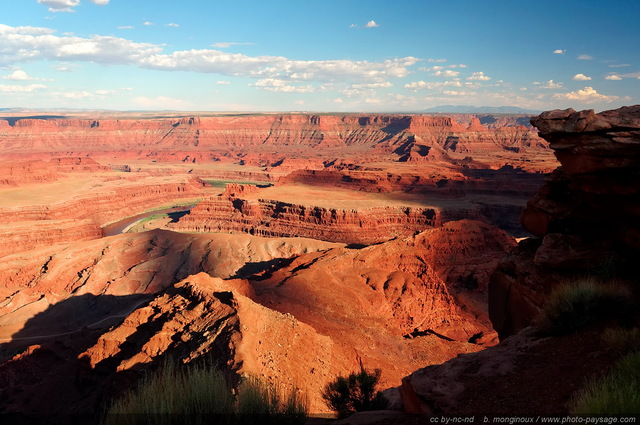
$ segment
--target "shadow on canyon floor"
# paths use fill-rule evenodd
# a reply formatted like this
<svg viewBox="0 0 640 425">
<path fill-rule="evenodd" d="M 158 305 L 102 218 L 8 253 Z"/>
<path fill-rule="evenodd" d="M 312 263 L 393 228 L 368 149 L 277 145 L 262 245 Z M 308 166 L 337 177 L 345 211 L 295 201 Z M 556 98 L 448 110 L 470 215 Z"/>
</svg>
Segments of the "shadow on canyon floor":
<svg viewBox="0 0 640 425">
<path fill-rule="evenodd" d="M 151 299 L 156 295 L 141 294 L 121 296 L 85 294 L 67 299 L 51 306 L 27 321 L 23 329 L 13 335 L 11 341 L 0 346 L 0 423 L 6 420 L 13 424 L 48 423 L 63 423 L 94 424 L 112 400 L 122 395 L 150 370 L 154 370 L 169 359 L 181 359 L 190 351 L 189 343 L 179 343 L 181 333 L 177 332 L 168 350 L 158 353 L 144 363 L 128 364 L 124 370 L 118 370 L 121 363 L 139 353 L 152 337 L 161 330 L 166 318 L 161 314 L 149 321 L 139 324 L 118 348 L 115 355 L 107 356 L 93 366 L 89 356 L 83 355 L 88 349 L 101 351 L 100 337 L 108 330 L 116 327 L 135 309 Z M 237 377 L 225 364 L 230 355 L 228 340 L 214 343 L 208 352 L 194 361 L 219 366 L 231 383 Z M 175 295 L 181 289 L 172 287 L 164 292 Z"/>
<path fill-rule="evenodd" d="M 52 305 L 26 322 L 24 328 L 13 335 L 11 341 L 0 345 L 0 380 L 3 384 L 0 390 L 0 421 L 10 417 L 12 423 L 29 423 L 33 420 L 55 423 L 71 415 L 78 416 L 78 423 L 92 423 L 91 416 L 104 405 L 107 399 L 137 378 L 137 373 L 119 373 L 120 377 L 91 370 L 86 361 L 78 359 L 79 355 L 95 344 L 102 333 L 111 326 L 118 324 L 134 309 L 152 297 L 144 294 L 121 296 L 84 294 L 67 299 Z"/>
</svg>

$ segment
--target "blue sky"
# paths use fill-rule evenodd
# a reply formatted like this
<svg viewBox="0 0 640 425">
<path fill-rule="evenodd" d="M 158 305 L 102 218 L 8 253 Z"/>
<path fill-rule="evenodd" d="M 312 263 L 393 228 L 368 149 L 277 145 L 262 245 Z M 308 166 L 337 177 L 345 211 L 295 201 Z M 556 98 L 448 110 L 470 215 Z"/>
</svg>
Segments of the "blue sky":
<svg viewBox="0 0 640 425">
<path fill-rule="evenodd" d="M 512 106 L 540 110 L 564 108 L 605 110 L 640 103 L 640 1 L 399 0 L 248 1 L 182 0 L 0 0 L 3 12 L 0 18 L 0 107 L 104 109 L 133 110 L 390 112 L 417 111 L 439 105 Z"/>
</svg>

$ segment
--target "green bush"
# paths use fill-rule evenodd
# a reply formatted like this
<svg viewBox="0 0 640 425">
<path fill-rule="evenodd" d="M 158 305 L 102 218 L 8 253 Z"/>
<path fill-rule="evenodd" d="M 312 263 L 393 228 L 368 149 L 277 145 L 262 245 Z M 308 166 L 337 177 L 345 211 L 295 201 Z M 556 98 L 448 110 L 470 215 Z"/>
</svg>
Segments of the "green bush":
<svg viewBox="0 0 640 425">
<path fill-rule="evenodd" d="M 151 423 L 156 425 L 173 424 L 198 425 L 211 424 L 249 424 L 253 423 L 278 424 L 304 424 L 306 417 L 306 406 L 294 392 L 283 397 L 270 386 L 255 378 L 245 378 L 240 384 L 235 399 L 222 373 L 215 367 L 201 365 L 178 368 L 174 363 L 167 362 L 160 370 L 143 379 L 137 388 L 111 404 L 103 420 L 103 424 L 134 425 Z"/>
<path fill-rule="evenodd" d="M 344 418 L 356 412 L 385 409 L 387 402 L 383 397 L 381 392 L 376 390 L 377 385 L 379 381 L 381 373 L 380 369 L 375 369 L 372 374 L 361 366 L 361 371 L 352 373 L 348 377 L 339 376 L 333 381 L 326 385 L 322 393 L 322 396 L 328 407 L 337 413 L 339 418 Z"/>
<path fill-rule="evenodd" d="M 601 378 L 590 381 L 574 398 L 570 410 L 572 414 L 589 416 L 610 415 L 623 415 L 634 416 L 640 414 L 640 353 L 634 352 L 625 356 L 617 363 L 609 374 Z"/>
<path fill-rule="evenodd" d="M 574 283 L 560 285 L 554 289 L 545 303 L 538 317 L 534 323 L 541 333 L 551 335 L 569 334 L 591 324 L 608 319 L 624 319 L 631 310 L 628 289 L 619 286 L 599 284 L 595 279 L 585 278 Z"/>
</svg>

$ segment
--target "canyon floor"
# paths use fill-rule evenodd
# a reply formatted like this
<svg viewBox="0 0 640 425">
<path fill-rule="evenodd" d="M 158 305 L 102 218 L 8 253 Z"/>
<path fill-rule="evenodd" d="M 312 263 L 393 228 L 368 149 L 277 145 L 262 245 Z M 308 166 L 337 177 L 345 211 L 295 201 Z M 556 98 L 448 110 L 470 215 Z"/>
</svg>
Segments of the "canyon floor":
<svg viewBox="0 0 640 425">
<path fill-rule="evenodd" d="M 92 415 L 103 410 L 109 402 L 168 357 L 187 364 L 212 359 L 234 379 L 245 373 L 304 394 L 313 414 L 330 414 L 319 393 L 327 382 L 360 366 L 382 369 L 381 388 L 392 388 L 417 370 L 495 346 L 499 338 L 489 318 L 487 301 L 491 277 L 519 238 L 532 235 L 518 224 L 521 212 L 559 163 L 547 143 L 528 122 L 530 117 L 502 115 L 285 115 L 145 114 L 96 112 L 41 116 L 26 114 L 0 117 L 0 244 L 0 382 L 0 413 L 27 419 L 44 415 Z M 486 391 L 477 383 L 476 394 Z"/>
</svg>

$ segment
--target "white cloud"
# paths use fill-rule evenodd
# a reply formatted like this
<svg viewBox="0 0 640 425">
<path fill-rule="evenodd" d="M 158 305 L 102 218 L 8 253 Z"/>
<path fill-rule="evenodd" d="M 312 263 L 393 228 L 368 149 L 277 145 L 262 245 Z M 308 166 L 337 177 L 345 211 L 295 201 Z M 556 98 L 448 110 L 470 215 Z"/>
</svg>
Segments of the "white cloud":
<svg viewBox="0 0 640 425">
<path fill-rule="evenodd" d="M 26 86 L 14 85 L 8 85 L 0 84 L 0 92 L 5 93 L 24 93 L 33 92 L 39 90 L 46 89 L 48 86 L 41 84 L 31 84 Z"/>
<path fill-rule="evenodd" d="M 294 102 L 297 105 L 304 105 L 305 103 L 305 101 L 303 100 L 298 100 Z"/>
<path fill-rule="evenodd" d="M 332 100 L 334 101 L 332 102 L 337 103 L 343 103 L 343 99 L 341 98 L 336 98 Z"/>
<path fill-rule="evenodd" d="M 73 12 L 72 8 L 79 5 L 80 0 L 37 0 L 38 3 L 49 7 L 49 12 Z"/>
<path fill-rule="evenodd" d="M 218 48 L 227 48 L 236 45 L 255 45 L 255 43 L 249 43 L 229 42 L 218 42 L 220 43 L 215 43 L 211 45 L 211 47 Z"/>
<path fill-rule="evenodd" d="M 541 86 L 540 87 L 540 88 L 547 89 L 558 89 L 563 87 L 563 83 L 557 83 L 553 81 L 555 80 L 550 80 L 546 82 L 535 82 L 532 84 Z"/>
<path fill-rule="evenodd" d="M 609 103 L 620 98 L 617 96 L 610 96 L 599 94 L 596 90 L 591 87 L 584 87 L 583 89 L 567 93 L 559 94 L 554 95 L 555 98 L 559 98 L 577 101 L 582 101 L 586 103 L 590 103 L 594 102 L 603 101 Z"/>
<path fill-rule="evenodd" d="M 121 26 L 117 27 L 117 29 L 134 29 L 134 27 L 132 26 Z"/>
<path fill-rule="evenodd" d="M 434 63 L 443 63 L 447 61 L 446 59 L 427 59 L 427 62 Z"/>
<path fill-rule="evenodd" d="M 60 65 L 60 66 L 55 67 L 56 70 L 60 72 L 74 72 L 76 71 L 72 68 L 68 66 L 64 65 Z"/>
<path fill-rule="evenodd" d="M 356 89 L 365 88 L 375 89 L 376 88 L 388 88 L 393 86 L 393 84 L 392 83 L 387 81 L 388 82 L 373 83 L 355 84 L 351 85 L 351 87 Z"/>
<path fill-rule="evenodd" d="M 215 85 L 228 85 L 232 84 L 228 81 L 218 80 L 220 81 L 216 81 Z"/>
<path fill-rule="evenodd" d="M 467 77 L 467 80 L 472 81 L 488 81 L 492 79 L 484 74 L 483 72 L 473 72 L 472 75 L 473 76 Z"/>
<path fill-rule="evenodd" d="M 605 80 L 616 81 L 622 80 L 622 78 L 620 76 L 616 75 L 609 75 L 605 77 Z"/>
<path fill-rule="evenodd" d="M 577 57 L 578 60 L 593 60 L 593 57 L 590 55 L 586 54 L 582 54 Z"/>
<path fill-rule="evenodd" d="M 462 83 L 456 79 L 451 81 L 439 82 L 432 82 L 418 81 L 409 83 L 404 85 L 404 87 L 410 90 L 414 90 L 414 91 L 422 89 L 431 90 L 440 89 L 444 87 L 462 87 Z"/>
<path fill-rule="evenodd" d="M 365 26 L 365 28 L 370 28 L 379 27 L 379 26 L 374 20 L 369 20 Z"/>
<path fill-rule="evenodd" d="M 454 69 L 459 67 L 462 68 L 466 68 L 467 66 L 463 64 L 454 64 L 450 65 L 436 65 L 429 67 L 420 67 L 418 70 L 427 72 L 443 70 L 444 69 Z"/>
<path fill-rule="evenodd" d="M 433 75 L 431 76 L 446 77 L 457 77 L 460 73 L 461 72 L 449 70 L 445 70 L 443 71 L 439 70 L 430 75 Z"/>
<path fill-rule="evenodd" d="M 143 24 L 145 26 L 151 26 L 156 25 L 152 22 L 148 21 L 144 21 Z"/>
<path fill-rule="evenodd" d="M 98 99 L 102 99 L 106 96 L 116 95 L 116 91 L 112 90 L 100 89 L 102 90 L 88 91 L 84 90 L 80 91 L 73 91 L 55 92 L 51 94 L 58 98 L 62 98 L 72 100 Z"/>
<path fill-rule="evenodd" d="M 6 80 L 23 81 L 54 81 L 50 79 L 37 78 L 29 76 L 25 71 L 19 69 L 15 70 L 10 74 L 3 77 L 2 78 Z"/>
<path fill-rule="evenodd" d="M 372 104 L 378 104 L 382 103 L 382 100 L 377 98 L 366 98 L 365 101 L 365 103 Z"/>
<path fill-rule="evenodd" d="M 344 81 L 362 80 L 372 82 L 381 82 L 390 78 L 402 78 L 409 74 L 408 67 L 416 63 L 418 59 L 409 57 L 379 62 L 340 60 L 310 61 L 290 60 L 284 57 L 262 56 L 253 57 L 240 54 L 235 54 L 212 50 L 192 50 L 188 51 L 179 51 L 168 54 L 149 55 L 137 61 L 140 67 L 163 70 L 179 70 L 222 74 L 226 75 L 299 80 L 313 80 L 326 82 L 339 80 Z"/>
<path fill-rule="evenodd" d="M 179 24 L 173 23 L 167 23 L 169 24 L 165 24 L 165 26 L 170 27 L 174 27 L 176 28 L 180 26 Z"/>
<path fill-rule="evenodd" d="M 0 34 L 5 33 L 13 34 L 18 35 L 27 35 L 31 36 L 46 35 L 54 34 L 57 30 L 41 27 L 24 26 L 18 27 L 11 27 L 6 25 L 0 24 Z"/>
<path fill-rule="evenodd" d="M 240 76 L 260 79 L 271 78 L 281 80 L 356 83 L 386 83 L 389 79 L 406 77 L 410 72 L 409 68 L 421 60 L 414 57 L 398 58 L 375 62 L 370 61 L 338 60 L 293 60 L 279 56 L 251 56 L 208 49 L 175 51 L 164 54 L 164 46 L 147 43 L 137 43 L 124 38 L 96 35 L 86 38 L 74 36 L 55 36 L 54 31 L 46 28 L 16 27 L 0 24 L 0 65 L 14 65 L 20 62 L 40 60 L 75 62 L 88 62 L 107 65 L 118 64 L 132 65 L 142 68 L 169 71 L 186 71 L 218 74 L 228 76 Z"/>
<path fill-rule="evenodd" d="M 30 77 L 25 71 L 21 70 L 15 70 L 10 74 L 1 78 L 7 80 L 26 81 L 34 79 Z"/>
<path fill-rule="evenodd" d="M 257 81 L 253 86 L 257 87 L 263 90 L 275 92 L 298 93 L 307 93 L 316 91 L 316 89 L 310 85 L 304 86 L 295 86 L 287 84 L 285 81 L 277 79 L 271 78 L 263 79 Z"/>
<path fill-rule="evenodd" d="M 38 3 L 49 7 L 49 12 L 74 12 L 73 8 L 80 4 L 80 0 L 37 0 Z M 88 0 L 92 3 L 96 5 L 103 6 L 108 5 L 110 0 Z"/>
<path fill-rule="evenodd" d="M 565 54 L 566 52 L 566 50 L 562 49 L 558 49 L 551 52 L 554 54 Z"/>
<path fill-rule="evenodd" d="M 348 27 L 351 28 L 356 28 L 359 26 L 356 24 L 352 24 Z"/>
<path fill-rule="evenodd" d="M 572 79 L 576 81 L 588 81 L 592 79 L 592 78 L 585 75 L 581 73 L 580 73 L 573 76 Z"/>
<path fill-rule="evenodd" d="M 64 92 L 57 92 L 53 93 L 54 96 L 74 100 L 91 98 L 95 96 L 94 93 L 87 91 L 66 91 Z"/>
<path fill-rule="evenodd" d="M 444 93 L 442 94 L 453 96 L 466 96 L 471 94 L 471 93 L 463 91 L 446 90 L 442 92 Z"/>
<path fill-rule="evenodd" d="M 72 36 L 56 36 L 42 28 L 22 27 L 12 27 L 0 24 L 0 66 L 25 61 L 29 61 L 37 59 L 59 61 L 84 61 L 105 64 L 127 64 L 136 63 L 142 57 L 161 52 L 162 47 L 146 43 L 136 43 L 125 39 L 109 36 L 93 36 L 89 38 L 84 38 Z"/>
</svg>

